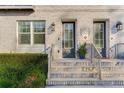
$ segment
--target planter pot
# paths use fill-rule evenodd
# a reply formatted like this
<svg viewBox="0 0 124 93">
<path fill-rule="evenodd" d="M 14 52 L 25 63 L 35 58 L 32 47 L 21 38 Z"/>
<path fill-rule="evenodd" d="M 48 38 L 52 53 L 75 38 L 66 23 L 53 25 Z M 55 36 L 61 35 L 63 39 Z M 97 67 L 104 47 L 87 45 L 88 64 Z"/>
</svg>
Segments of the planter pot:
<svg viewBox="0 0 124 93">
<path fill-rule="evenodd" d="M 80 60 L 81 59 L 85 59 L 85 56 L 83 55 L 79 55 Z"/>
</svg>

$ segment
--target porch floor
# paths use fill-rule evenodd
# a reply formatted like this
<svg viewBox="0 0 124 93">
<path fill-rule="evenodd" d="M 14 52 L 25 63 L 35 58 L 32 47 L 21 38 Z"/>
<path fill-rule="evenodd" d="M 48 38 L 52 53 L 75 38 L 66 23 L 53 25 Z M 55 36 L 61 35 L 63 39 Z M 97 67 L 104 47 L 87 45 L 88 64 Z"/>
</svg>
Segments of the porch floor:
<svg viewBox="0 0 124 93">
<path fill-rule="evenodd" d="M 91 62 L 91 60 L 89 59 L 83 59 L 71 58 L 64 58 L 60 59 L 53 60 L 57 62 L 59 61 L 60 62 Z M 103 62 L 124 62 L 124 60 L 122 59 L 100 59 L 102 63 Z"/>
</svg>

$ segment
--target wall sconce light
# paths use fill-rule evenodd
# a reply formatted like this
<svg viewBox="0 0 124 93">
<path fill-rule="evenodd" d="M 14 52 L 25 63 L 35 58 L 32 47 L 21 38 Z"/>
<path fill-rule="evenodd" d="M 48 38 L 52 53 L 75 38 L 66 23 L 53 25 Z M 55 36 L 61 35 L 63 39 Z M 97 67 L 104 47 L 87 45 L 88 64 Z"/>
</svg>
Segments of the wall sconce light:
<svg viewBox="0 0 124 93">
<path fill-rule="evenodd" d="M 55 31 L 55 23 L 52 23 L 51 26 L 51 31 Z"/>
<path fill-rule="evenodd" d="M 119 23 L 118 21 L 116 25 L 117 31 L 119 31 L 123 29 L 123 25 L 119 20 Z"/>
</svg>

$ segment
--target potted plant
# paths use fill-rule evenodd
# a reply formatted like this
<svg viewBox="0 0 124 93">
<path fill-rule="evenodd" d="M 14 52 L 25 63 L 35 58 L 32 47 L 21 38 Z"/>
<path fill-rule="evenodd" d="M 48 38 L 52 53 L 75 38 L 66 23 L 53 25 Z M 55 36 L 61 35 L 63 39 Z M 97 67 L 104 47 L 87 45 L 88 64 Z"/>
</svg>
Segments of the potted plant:
<svg viewBox="0 0 124 93">
<path fill-rule="evenodd" d="M 87 54 L 86 43 L 85 43 L 81 45 L 78 52 L 79 52 L 79 58 L 81 59 L 85 59 L 85 55 Z"/>
</svg>

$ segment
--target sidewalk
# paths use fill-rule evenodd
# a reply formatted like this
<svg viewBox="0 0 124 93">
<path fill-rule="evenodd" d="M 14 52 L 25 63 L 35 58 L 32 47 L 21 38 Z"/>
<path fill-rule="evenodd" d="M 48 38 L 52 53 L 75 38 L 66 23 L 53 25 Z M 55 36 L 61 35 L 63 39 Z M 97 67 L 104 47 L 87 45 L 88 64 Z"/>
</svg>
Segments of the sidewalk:
<svg viewBox="0 0 124 93">
<path fill-rule="evenodd" d="M 102 86 L 104 85 L 100 86 L 101 85 L 91 86 L 93 85 L 89 86 L 85 85 L 86 86 L 83 85 L 81 86 L 47 86 L 44 88 L 124 88 L 124 86 Z"/>
</svg>

